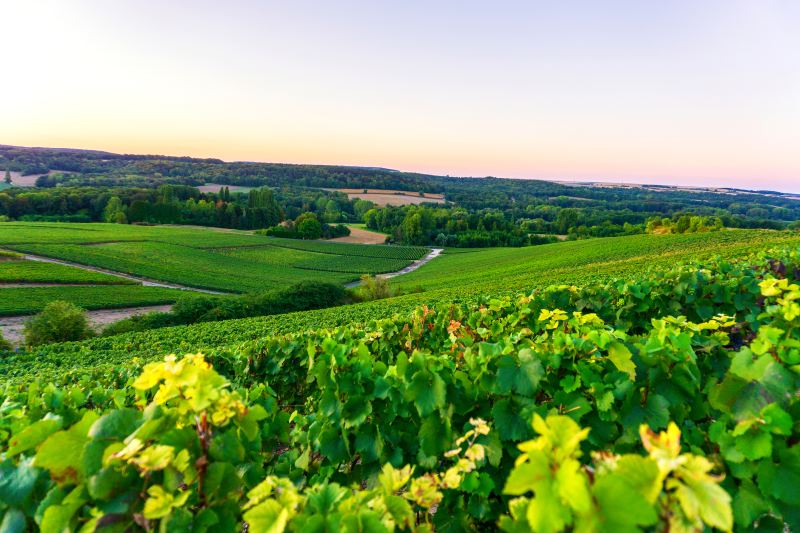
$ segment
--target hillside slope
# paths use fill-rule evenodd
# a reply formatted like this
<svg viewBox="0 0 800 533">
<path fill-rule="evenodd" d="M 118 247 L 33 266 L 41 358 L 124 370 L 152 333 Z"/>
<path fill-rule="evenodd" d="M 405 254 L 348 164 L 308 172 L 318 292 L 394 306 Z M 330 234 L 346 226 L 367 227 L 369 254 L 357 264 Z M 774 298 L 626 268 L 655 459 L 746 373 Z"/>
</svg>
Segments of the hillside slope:
<svg viewBox="0 0 800 533">
<path fill-rule="evenodd" d="M 21 527 L 36 521 L 59 530 L 110 522 L 132 530 L 146 518 L 146 526 L 200 528 L 210 522 L 231 531 L 244 521 L 253 531 L 321 531 L 327 523 L 373 524 L 369 531 L 557 531 L 604 531 L 748 529 L 753 525 L 783 532 L 800 528 L 798 509 L 800 382 L 800 253 L 786 249 L 734 261 L 718 260 L 672 268 L 636 282 L 620 279 L 579 288 L 564 286 L 486 302 L 423 308 L 394 319 L 290 335 L 271 335 L 205 356 L 198 354 L 146 365 L 141 360 L 54 375 L 57 387 L 32 379 L 4 388 L 0 446 L 9 450 L 1 471 L 11 483 L 0 506 Z"/>
<path fill-rule="evenodd" d="M 0 380 L 18 378 L 27 379 L 33 372 L 41 376 L 56 375 L 69 368 L 84 370 L 127 364 L 131 359 L 150 360 L 166 353 L 180 353 L 200 350 L 213 352 L 235 350 L 240 343 L 272 335 L 362 323 L 410 312 L 423 305 L 435 308 L 461 302 L 474 302 L 512 293 L 525 293 L 551 285 L 583 285 L 606 282 L 616 278 L 632 281 L 659 277 L 663 271 L 681 262 L 714 257 L 737 257 L 756 250 L 800 243 L 800 234 L 765 231 L 730 231 L 682 236 L 638 236 L 570 242 L 529 248 L 462 253 L 442 256 L 408 276 L 411 280 L 397 278 L 405 288 L 430 282 L 431 290 L 382 300 L 313 311 L 175 327 L 37 348 L 30 352 L 8 357 L 0 369 Z M 448 268 L 439 267 L 437 261 L 442 261 Z M 567 266 L 574 260 L 576 266 Z"/>
</svg>

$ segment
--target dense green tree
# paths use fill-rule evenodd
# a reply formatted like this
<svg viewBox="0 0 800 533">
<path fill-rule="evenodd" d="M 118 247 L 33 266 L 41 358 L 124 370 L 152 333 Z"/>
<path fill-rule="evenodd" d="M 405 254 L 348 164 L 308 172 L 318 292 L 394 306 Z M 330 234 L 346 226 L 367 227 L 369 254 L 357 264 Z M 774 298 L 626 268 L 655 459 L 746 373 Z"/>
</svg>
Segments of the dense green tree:
<svg viewBox="0 0 800 533">
<path fill-rule="evenodd" d="M 556 224 L 558 231 L 562 234 L 567 234 L 571 228 L 578 226 L 580 215 L 578 209 L 566 208 L 558 212 Z"/>
<path fill-rule="evenodd" d="M 318 239 L 322 237 L 322 225 L 314 213 L 304 213 L 295 220 L 295 228 L 299 235 L 304 239 Z"/>
<path fill-rule="evenodd" d="M 112 196 L 108 201 L 103 213 L 103 218 L 105 222 L 123 224 L 127 223 L 127 219 L 124 207 L 120 198 L 116 196 Z"/>
<path fill-rule="evenodd" d="M 282 219 L 282 215 L 280 207 L 277 202 L 271 189 L 265 187 L 251 190 L 248 195 L 248 203 L 245 215 L 249 229 L 258 229 L 271 227 L 279 223 Z"/>
</svg>

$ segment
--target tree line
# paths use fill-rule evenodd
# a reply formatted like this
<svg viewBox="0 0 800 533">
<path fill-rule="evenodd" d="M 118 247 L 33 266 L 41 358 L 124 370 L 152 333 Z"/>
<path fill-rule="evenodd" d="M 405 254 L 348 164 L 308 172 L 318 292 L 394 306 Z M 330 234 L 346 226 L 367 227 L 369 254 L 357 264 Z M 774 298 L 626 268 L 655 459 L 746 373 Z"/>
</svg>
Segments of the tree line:
<svg viewBox="0 0 800 533">
<path fill-rule="evenodd" d="M 306 238 L 310 235 L 328 236 L 337 231 L 335 223 L 364 221 L 369 228 L 390 234 L 394 243 L 464 247 L 523 246 L 563 239 L 616 236 L 648 232 L 656 233 L 693 231 L 698 220 L 714 221 L 701 224 L 700 231 L 717 227 L 782 229 L 797 226 L 800 219 L 800 200 L 782 193 L 758 193 L 733 189 L 722 191 L 688 190 L 671 187 L 593 187 L 534 180 L 432 176 L 374 168 L 256 163 L 228 163 L 214 159 L 139 155 L 135 156 L 76 150 L 35 149 L 0 146 L 0 169 L 42 173 L 35 189 L 7 188 L 0 192 L 0 219 L 189 224 L 244 229 L 271 229 L 273 235 Z M 379 207 L 367 200 L 351 199 L 334 188 L 387 189 L 444 193 L 447 204 Z M 221 184 L 219 192 L 202 194 L 196 186 L 211 182 Z M 232 185 L 254 187 L 249 193 L 231 192 Z M 297 220 L 310 212 L 315 220 Z"/>
</svg>

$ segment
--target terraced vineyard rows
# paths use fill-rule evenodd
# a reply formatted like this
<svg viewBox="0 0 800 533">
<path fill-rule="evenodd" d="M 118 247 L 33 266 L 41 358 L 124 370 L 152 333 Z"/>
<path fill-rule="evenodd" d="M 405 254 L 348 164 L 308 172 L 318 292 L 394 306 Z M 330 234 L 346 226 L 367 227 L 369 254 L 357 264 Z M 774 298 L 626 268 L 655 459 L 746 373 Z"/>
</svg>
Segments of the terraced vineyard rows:
<svg viewBox="0 0 800 533">
<path fill-rule="evenodd" d="M 409 264 L 408 260 L 396 259 L 389 259 L 352 256 L 354 260 L 342 261 L 341 256 L 331 256 L 328 253 L 329 257 L 316 257 L 303 261 L 299 262 L 294 266 L 303 269 L 332 272 L 338 272 L 358 274 L 366 273 L 371 274 L 377 274 L 393 272 L 401 270 Z"/>
<path fill-rule="evenodd" d="M 72 284 L 132 284 L 132 281 L 104 274 L 57 264 L 24 260 L 0 261 L 0 284 L 7 283 L 39 283 Z"/>
<path fill-rule="evenodd" d="M 479 286 L 488 291 L 521 289 L 533 280 L 540 285 L 563 282 L 576 283 L 591 282 L 612 273 L 634 275 L 655 264 L 669 265 L 687 258 L 717 254 L 729 257 L 733 257 L 770 246 L 800 242 L 800 233 L 759 230 L 740 230 L 693 234 L 657 236 L 647 235 L 562 242 L 524 248 L 497 248 L 464 253 L 446 253 L 422 268 L 396 279 L 396 284 L 405 287 L 420 287 L 427 289 Z"/>
<path fill-rule="evenodd" d="M 3 223 L 0 227 L 0 246 L 20 252 L 64 260 L 159 281 L 197 288 L 234 293 L 258 293 L 312 280 L 343 284 L 358 279 L 359 275 L 390 272 L 402 269 L 414 259 L 426 254 L 428 249 L 416 247 L 369 246 L 279 239 L 246 233 L 175 227 L 148 227 L 106 224 Z M 28 312 L 40 309 L 45 297 L 68 300 L 81 305 L 89 303 L 95 308 L 102 303 L 117 307 L 146 303 L 164 303 L 163 298 L 153 299 L 153 291 L 140 292 L 140 288 L 104 292 L 95 304 L 67 287 L 30 293 L 27 302 L 0 303 L 0 313 L 10 313 L 24 309 Z M 0 281 L 80 283 L 119 283 L 123 280 L 57 265 L 9 264 L 4 260 L 0 265 Z M 28 293 L 3 293 L 10 298 Z M 172 292 L 172 301 L 181 293 Z"/>
<path fill-rule="evenodd" d="M 800 236 L 776 232 L 731 232 L 723 238 L 718 234 L 704 234 L 689 240 L 695 244 L 688 247 L 685 239 L 666 236 L 648 251 L 646 236 L 614 239 L 623 241 L 617 249 L 634 248 L 635 255 L 626 261 L 621 261 L 603 246 L 596 246 L 596 241 L 578 241 L 573 249 L 577 253 L 582 243 L 595 252 L 594 261 L 586 254 L 581 267 L 552 269 L 552 263 L 532 260 L 533 249 L 516 250 L 525 254 L 526 274 L 506 277 L 487 263 L 485 277 L 473 277 L 462 269 L 451 270 L 448 284 L 440 268 L 434 269 L 439 288 L 388 299 L 315 311 L 168 328 L 37 349 L 29 356 L 42 364 L 39 371 L 73 365 L 86 369 L 99 366 L 127 364 L 133 351 L 141 359 L 146 360 L 159 357 L 166 353 L 178 353 L 189 350 L 225 350 L 240 343 L 268 335 L 362 323 L 410 312 L 422 305 L 433 307 L 454 303 L 473 302 L 521 291 L 527 292 L 553 284 L 582 285 L 604 283 L 619 277 L 633 281 L 641 279 L 658 279 L 663 271 L 681 262 L 717 256 L 734 257 L 752 250 L 788 243 L 800 244 Z M 23 355 L 19 366 L 11 365 L 0 366 L 0 372 L 24 374 L 29 360 Z M 434 267 L 441 257 L 413 273 L 396 278 L 398 285 L 406 278 Z M 241 248 L 242 253 L 251 253 L 250 249 Z"/>
<path fill-rule="evenodd" d="M 272 238 L 270 245 L 322 253 L 348 256 L 411 260 L 416 260 L 422 258 L 429 252 L 429 248 L 417 246 L 405 246 L 371 245 L 313 241 L 307 241 L 290 239 Z"/>
<path fill-rule="evenodd" d="M 68 368 L 76 362 L 61 352 L 61 372 L 52 375 L 46 353 L 8 360 L 17 378 L 7 382 L 0 419 L 0 444 L 9 451 L 1 468 L 16 490 L 7 493 L 3 510 L 20 528 L 35 522 L 48 529 L 89 528 L 108 522 L 131 528 L 237 529 L 244 521 L 253 531 L 309 530 L 329 523 L 402 530 L 602 531 L 740 529 L 793 530 L 800 527 L 798 483 L 800 476 L 800 396 L 800 327 L 800 254 L 787 250 L 735 262 L 719 260 L 660 272 L 640 280 L 618 279 L 581 288 L 561 286 L 528 295 L 487 299 L 476 303 L 423 307 L 399 317 L 332 329 L 264 337 L 199 356 L 145 365 L 141 358 L 124 365 Z M 75 346 L 82 359 L 91 355 Z"/>
<path fill-rule="evenodd" d="M 83 286 L 0 288 L 0 315 L 5 316 L 32 314 L 42 310 L 46 304 L 55 300 L 67 300 L 87 310 L 168 304 L 180 298 L 189 298 L 200 294 L 181 290 L 156 287 L 145 287 L 137 285 L 93 285 Z"/>
</svg>

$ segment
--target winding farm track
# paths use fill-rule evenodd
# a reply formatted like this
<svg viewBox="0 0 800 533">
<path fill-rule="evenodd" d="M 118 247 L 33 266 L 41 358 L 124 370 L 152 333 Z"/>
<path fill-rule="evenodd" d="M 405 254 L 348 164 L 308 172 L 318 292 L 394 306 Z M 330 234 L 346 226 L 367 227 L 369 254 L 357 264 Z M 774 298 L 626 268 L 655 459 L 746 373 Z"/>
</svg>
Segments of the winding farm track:
<svg viewBox="0 0 800 533">
<path fill-rule="evenodd" d="M 399 271 L 377 275 L 378 278 L 390 278 L 413 272 L 438 256 L 444 251 L 442 248 L 433 248 L 429 254 L 422 258 L 413 262 L 409 265 Z M 347 288 L 353 288 L 361 285 L 361 281 L 359 280 L 344 285 Z"/>
<path fill-rule="evenodd" d="M 160 305 L 156 306 L 146 306 L 92 310 L 86 311 L 87 320 L 92 328 L 101 329 L 105 326 L 114 322 L 134 316 L 154 312 L 168 312 L 172 309 L 172 305 Z M 24 331 L 25 323 L 31 319 L 31 315 L 18 315 L 16 316 L 0 316 L 0 331 L 6 340 L 17 346 L 21 345 L 24 338 Z"/>
<path fill-rule="evenodd" d="M 134 281 L 144 286 L 178 289 L 216 295 L 224 295 L 229 293 L 204 289 L 149 279 L 120 272 L 82 264 L 43 256 L 28 254 L 24 254 L 24 259 L 35 261 L 50 263 L 59 264 L 84 270 L 113 276 Z"/>
</svg>

